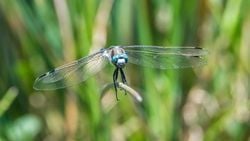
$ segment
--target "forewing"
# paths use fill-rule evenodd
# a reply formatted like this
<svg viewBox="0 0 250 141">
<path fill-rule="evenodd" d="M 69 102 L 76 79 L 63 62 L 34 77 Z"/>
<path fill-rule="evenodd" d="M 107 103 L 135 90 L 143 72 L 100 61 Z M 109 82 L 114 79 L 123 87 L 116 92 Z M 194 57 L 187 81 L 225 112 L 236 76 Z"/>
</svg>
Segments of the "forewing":
<svg viewBox="0 0 250 141">
<path fill-rule="evenodd" d="M 144 66 L 148 67 L 164 69 L 175 69 L 180 68 L 195 67 L 205 65 L 206 61 L 205 57 L 207 53 L 207 51 L 200 48 L 192 47 L 170 47 L 150 46 L 126 46 L 122 47 L 126 52 L 128 56 L 128 62 L 135 64 Z"/>
<path fill-rule="evenodd" d="M 74 85 L 84 81 L 88 78 L 96 73 L 105 66 L 107 62 L 107 58 L 106 57 L 102 55 L 102 51 L 99 52 L 94 54 L 80 59 L 73 62 L 54 69 L 54 70 L 48 72 L 42 75 L 36 79 L 34 84 L 34 88 L 38 90 L 50 90 L 62 88 Z"/>
</svg>

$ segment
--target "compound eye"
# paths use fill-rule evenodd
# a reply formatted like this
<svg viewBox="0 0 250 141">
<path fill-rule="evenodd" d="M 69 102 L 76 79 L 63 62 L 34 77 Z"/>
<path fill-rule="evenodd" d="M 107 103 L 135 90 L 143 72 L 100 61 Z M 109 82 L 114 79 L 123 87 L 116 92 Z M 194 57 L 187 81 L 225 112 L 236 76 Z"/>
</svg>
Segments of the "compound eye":
<svg viewBox="0 0 250 141">
<path fill-rule="evenodd" d="M 115 55 L 112 59 L 112 62 L 115 63 L 116 63 L 118 59 Z"/>
</svg>

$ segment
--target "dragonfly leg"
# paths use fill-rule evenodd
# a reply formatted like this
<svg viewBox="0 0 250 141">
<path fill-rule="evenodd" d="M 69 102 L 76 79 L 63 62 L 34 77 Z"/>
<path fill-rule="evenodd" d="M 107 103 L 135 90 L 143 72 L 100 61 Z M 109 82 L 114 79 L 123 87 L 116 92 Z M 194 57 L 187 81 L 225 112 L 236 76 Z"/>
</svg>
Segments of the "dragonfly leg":
<svg viewBox="0 0 250 141">
<path fill-rule="evenodd" d="M 113 73 L 113 82 L 115 90 L 116 98 L 118 102 L 119 98 L 118 100 L 117 90 L 117 84 L 118 72 L 118 68 L 116 68 Z"/>
<path fill-rule="evenodd" d="M 124 72 L 122 68 L 120 68 L 121 78 L 123 83 L 126 84 L 127 84 L 126 77 Z M 124 90 L 125 92 L 125 96 L 127 94 L 126 90 Z"/>
<path fill-rule="evenodd" d="M 128 84 L 127 83 L 126 79 L 125 74 L 122 68 L 120 68 L 120 70 L 122 81 L 124 84 Z"/>
</svg>

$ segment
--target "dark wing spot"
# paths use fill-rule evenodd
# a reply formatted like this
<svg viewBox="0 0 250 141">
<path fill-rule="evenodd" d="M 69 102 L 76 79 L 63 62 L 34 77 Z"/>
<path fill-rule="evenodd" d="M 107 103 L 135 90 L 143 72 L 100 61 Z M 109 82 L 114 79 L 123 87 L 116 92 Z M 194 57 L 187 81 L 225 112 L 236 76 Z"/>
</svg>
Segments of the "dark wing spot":
<svg viewBox="0 0 250 141">
<path fill-rule="evenodd" d="M 202 50 L 204 48 L 196 47 L 194 48 L 197 49 L 201 49 Z"/>
<path fill-rule="evenodd" d="M 46 73 L 45 73 L 38 77 L 38 79 L 39 79 L 47 75 L 55 72 L 55 69 L 54 69 L 50 71 Z"/>
<path fill-rule="evenodd" d="M 199 56 L 193 56 L 191 57 L 200 58 L 200 56 Z"/>
<path fill-rule="evenodd" d="M 55 69 L 54 69 L 50 71 L 49 70 L 49 74 L 56 72 L 55 71 Z"/>
<path fill-rule="evenodd" d="M 47 75 L 47 73 L 41 75 L 37 78 L 39 79 Z"/>
</svg>

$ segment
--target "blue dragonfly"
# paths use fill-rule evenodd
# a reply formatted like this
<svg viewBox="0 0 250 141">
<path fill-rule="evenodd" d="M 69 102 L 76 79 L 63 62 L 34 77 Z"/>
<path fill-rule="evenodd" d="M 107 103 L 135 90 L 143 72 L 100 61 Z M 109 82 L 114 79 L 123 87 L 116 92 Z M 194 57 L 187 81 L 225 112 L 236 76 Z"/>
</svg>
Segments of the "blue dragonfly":
<svg viewBox="0 0 250 141">
<path fill-rule="evenodd" d="M 34 89 L 39 90 L 52 90 L 56 89 L 63 88 L 77 84 L 86 80 L 91 76 L 95 74 L 101 70 L 108 62 L 111 62 L 115 67 L 113 74 L 113 82 L 115 90 L 116 97 L 118 100 L 117 93 L 117 80 L 120 71 L 121 79 L 122 83 L 126 84 L 127 82 L 125 74 L 123 69 L 127 63 L 130 63 L 147 67 L 162 69 L 174 69 L 192 67 L 201 66 L 207 62 L 205 58 L 207 51 L 201 48 L 193 47 L 165 47 L 157 46 L 135 45 L 131 46 L 112 46 L 108 48 L 101 49 L 101 50 L 95 53 L 65 65 L 61 66 L 50 71 L 40 76 L 35 80 L 34 85 Z"/>
</svg>

